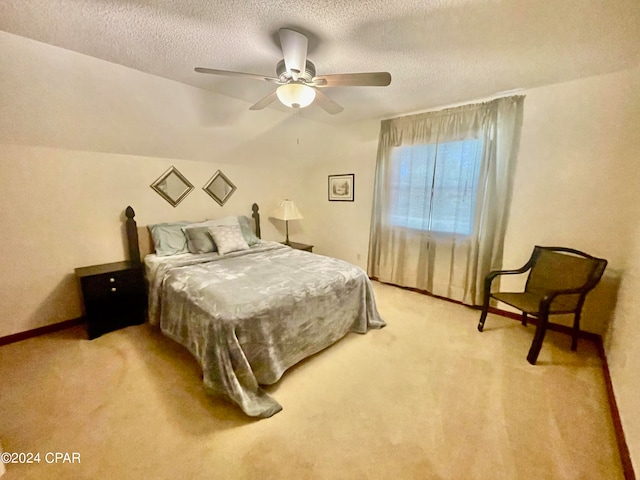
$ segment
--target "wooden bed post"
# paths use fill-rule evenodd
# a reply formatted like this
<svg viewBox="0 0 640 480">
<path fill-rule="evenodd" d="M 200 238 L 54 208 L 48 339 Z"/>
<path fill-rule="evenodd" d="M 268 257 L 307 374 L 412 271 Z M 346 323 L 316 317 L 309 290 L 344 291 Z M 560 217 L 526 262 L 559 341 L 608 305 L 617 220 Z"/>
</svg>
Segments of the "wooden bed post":
<svg viewBox="0 0 640 480">
<path fill-rule="evenodd" d="M 256 202 L 252 206 L 252 212 L 253 210 L 252 217 L 254 218 L 255 226 L 255 232 L 257 237 L 261 239 L 260 220 L 260 215 L 258 212 L 259 208 Z"/>
<path fill-rule="evenodd" d="M 130 262 L 134 265 L 139 265 L 141 262 L 136 220 L 134 220 L 135 213 L 132 207 L 128 206 L 125 211 L 125 214 L 127 218 L 126 223 L 126 229 L 128 244 Z"/>
</svg>

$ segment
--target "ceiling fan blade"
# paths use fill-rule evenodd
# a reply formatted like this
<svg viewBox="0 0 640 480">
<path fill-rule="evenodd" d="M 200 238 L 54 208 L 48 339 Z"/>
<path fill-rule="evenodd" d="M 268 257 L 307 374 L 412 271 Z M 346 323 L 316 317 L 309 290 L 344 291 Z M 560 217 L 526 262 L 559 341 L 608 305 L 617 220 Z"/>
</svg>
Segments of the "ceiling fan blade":
<svg viewBox="0 0 640 480">
<path fill-rule="evenodd" d="M 345 109 L 343 107 L 319 90 L 314 88 L 316 92 L 315 102 L 322 108 L 330 114 L 334 115 L 340 113 Z"/>
<path fill-rule="evenodd" d="M 387 72 L 368 72 L 366 73 L 358 73 L 336 74 L 325 75 L 314 77 L 312 81 L 312 84 L 317 87 L 361 86 L 388 86 L 391 82 L 391 75 Z"/>
<path fill-rule="evenodd" d="M 277 89 L 276 89 L 264 97 L 256 103 L 250 107 L 250 110 L 259 110 L 263 109 L 269 105 L 274 101 L 277 99 Z"/>
<path fill-rule="evenodd" d="M 278 78 L 248 73 L 222 70 L 207 68 L 200 67 L 196 67 L 194 70 L 199 73 L 212 74 L 228 76 L 237 76 L 267 81 L 272 83 L 283 84 Z"/>
<path fill-rule="evenodd" d="M 279 32 L 280 41 L 286 68 L 291 75 L 294 81 L 297 81 L 299 76 L 305 72 L 306 60 L 308 45 L 308 40 L 306 36 L 291 29 L 281 28 Z"/>
</svg>

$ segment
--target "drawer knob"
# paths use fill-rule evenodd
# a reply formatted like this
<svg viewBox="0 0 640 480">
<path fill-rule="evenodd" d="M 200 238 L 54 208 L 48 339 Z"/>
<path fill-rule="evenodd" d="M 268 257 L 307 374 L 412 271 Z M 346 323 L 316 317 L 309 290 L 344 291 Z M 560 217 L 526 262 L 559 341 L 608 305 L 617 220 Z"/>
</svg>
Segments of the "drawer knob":
<svg viewBox="0 0 640 480">
<path fill-rule="evenodd" d="M 111 277 L 110 276 L 109 281 L 110 283 L 114 283 L 115 282 L 115 278 Z"/>
<path fill-rule="evenodd" d="M 114 287 L 112 289 L 111 287 L 111 292 L 116 292 L 117 289 Z"/>
</svg>

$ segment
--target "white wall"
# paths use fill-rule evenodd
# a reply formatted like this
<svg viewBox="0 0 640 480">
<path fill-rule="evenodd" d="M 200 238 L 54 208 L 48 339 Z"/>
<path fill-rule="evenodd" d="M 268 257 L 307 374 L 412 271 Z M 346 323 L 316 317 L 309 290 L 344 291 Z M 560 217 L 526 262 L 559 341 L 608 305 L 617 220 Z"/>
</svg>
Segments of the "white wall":
<svg viewBox="0 0 640 480">
<path fill-rule="evenodd" d="M 636 326 L 640 313 L 640 181 L 640 68 L 532 89 L 521 93 L 526 94 L 520 151 L 516 172 L 513 197 L 505 243 L 504 268 L 522 266 L 536 244 L 569 246 L 608 259 L 609 263 L 602 282 L 590 295 L 584 308 L 582 326 L 585 330 L 604 335 L 614 388 L 635 468 L 640 469 L 640 361 L 640 329 Z M 313 214 L 311 236 L 319 246 L 319 251 L 365 266 L 366 262 L 379 123 L 352 125 L 350 133 L 355 140 L 344 156 L 315 166 L 307 182 L 309 192 L 313 192 L 307 207 Z M 326 174 L 356 172 L 356 201 L 350 205 L 326 202 Z M 503 286 L 517 288 L 522 281 L 506 280 Z M 556 318 L 554 322 L 567 323 L 572 318 Z"/>
<path fill-rule="evenodd" d="M 329 156 L 311 167 L 304 181 L 306 195 L 304 199 L 306 216 L 309 220 L 309 241 L 316 244 L 315 252 L 346 260 L 366 269 L 368 252 L 370 219 L 375 175 L 375 168 L 378 138 L 379 122 L 366 122 L 342 128 L 351 141 L 340 147 L 339 156 Z M 350 174 L 354 173 L 354 202 L 328 201 L 328 176 L 338 174 Z"/>
<path fill-rule="evenodd" d="M 620 155 L 627 158 L 625 172 L 624 189 L 632 191 L 616 208 L 627 212 L 627 228 L 621 232 L 630 232 L 626 245 L 619 254 L 624 257 L 621 281 L 613 318 L 605 338 L 605 348 L 615 394 L 625 434 L 636 474 L 640 469 L 640 393 L 640 329 L 637 322 L 640 317 L 640 217 L 638 213 L 640 202 L 638 189 L 640 172 L 638 165 L 640 158 L 640 136 L 637 132 L 640 128 L 640 70 L 636 70 L 627 85 L 629 92 L 626 102 L 628 128 L 623 129 L 623 134 L 632 130 L 636 133 L 621 138 L 621 143 L 625 146 Z"/>
<path fill-rule="evenodd" d="M 303 211 L 307 165 L 317 161 L 337 157 L 349 138 L 342 130 L 272 109 L 257 112 L 247 111 L 250 104 L 0 31 L 2 63 L 0 70 L 0 191 L 2 195 L 0 276 L 0 337 L 81 316 L 79 288 L 73 270 L 77 267 L 125 259 L 122 210 L 129 204 L 135 208 L 139 225 L 178 219 L 200 220 L 230 213 L 250 214 L 252 203 L 257 202 L 262 208 L 263 239 L 284 240 L 284 225 L 267 216 L 282 198 L 298 199 Z M 149 185 L 174 164 L 197 188 L 174 209 L 149 187 Z M 218 168 L 222 170 L 238 188 L 222 209 L 201 188 Z M 296 240 L 311 241 L 306 232 L 308 220 L 292 225 Z"/>
<path fill-rule="evenodd" d="M 638 320 L 640 316 L 640 227 L 634 234 L 632 245 L 627 252 L 628 258 L 628 265 L 624 273 L 620 287 L 615 313 L 606 339 L 605 346 L 608 362 L 616 399 L 618 405 L 625 434 L 636 473 L 640 470 L 640 407 L 640 334 L 638 326 Z"/>
<path fill-rule="evenodd" d="M 609 263 L 602 282 L 590 295 L 585 306 L 584 328 L 605 336 L 605 348 L 617 402 L 635 470 L 640 470 L 640 361 L 640 331 L 637 327 L 637 319 L 640 313 L 640 188 L 640 135 L 640 69 L 631 70 L 540 88 L 526 92 L 524 125 L 515 183 L 515 189 L 505 246 L 505 265 L 521 265 L 528 255 L 532 244 L 555 245 L 568 245 L 608 259 Z"/>
<path fill-rule="evenodd" d="M 602 282 L 590 295 L 584 311 L 584 329 L 604 335 L 613 312 L 618 286 L 627 261 L 627 252 L 638 215 L 640 192 L 631 186 L 640 178 L 630 141 L 635 138 L 640 119 L 637 112 L 638 92 L 634 87 L 640 73 L 638 69 L 534 89 L 526 93 L 523 127 L 514 187 L 514 193 L 505 244 L 504 261 L 505 266 L 522 266 L 530 254 L 532 245 L 558 245 L 572 247 L 607 259 L 609 263 Z M 506 280 L 503 284 L 507 289 L 518 282 Z"/>
<path fill-rule="evenodd" d="M 3 213 L 0 217 L 0 231 L 5 233 L 0 249 L 0 268 L 4 273 L 0 279 L 0 303 L 3 307 L 0 319 L 0 336 L 6 335 L 81 316 L 79 289 L 74 273 L 74 267 L 124 260 L 127 256 L 122 229 L 126 205 L 132 205 L 137 213 L 136 218 L 140 225 L 180 219 L 197 221 L 233 213 L 250 214 L 252 202 L 270 206 L 292 191 L 285 178 L 272 175 L 270 168 L 110 154 L 14 145 L 0 145 L 0 189 L 3 193 Z M 173 164 L 197 187 L 175 209 L 149 187 L 150 183 Z M 239 188 L 222 208 L 200 188 L 219 167 Z M 263 238 L 275 240 L 281 235 L 269 222 L 263 220 Z"/>
<path fill-rule="evenodd" d="M 572 247 L 610 260 L 603 283 L 592 295 L 597 301 L 587 303 L 582 327 L 597 334 L 604 334 L 614 309 L 616 291 L 627 260 L 626 250 L 630 245 L 640 209 L 640 191 L 634 186 L 640 172 L 634 165 L 637 155 L 632 143 L 638 136 L 638 92 L 637 85 L 640 69 L 627 71 L 523 91 L 526 96 L 520 150 L 514 184 L 514 192 L 505 243 L 504 266 L 522 266 L 529 257 L 534 245 L 559 245 Z M 361 265 L 366 265 L 379 122 L 351 125 L 349 132 L 354 139 L 343 156 L 316 164 L 307 182 L 309 192 L 314 192 L 311 207 L 314 217 L 311 228 L 313 237 L 322 250 Z M 356 172 L 356 201 L 351 205 L 326 201 L 326 174 Z M 506 280 L 503 285 L 517 288 L 518 280 Z M 361 231 L 346 227 L 351 221 Z"/>
<path fill-rule="evenodd" d="M 300 150 L 297 138 L 306 145 L 303 160 L 310 161 L 321 157 L 322 139 L 335 129 L 315 122 L 308 136 L 307 122 L 291 114 L 269 109 L 249 112 L 247 103 L 63 49 L 0 31 L 0 48 L 2 52 L 0 74 L 0 144 L 34 145 L 73 150 L 136 155 L 161 158 L 178 158 L 211 162 L 269 165 L 274 168 L 285 165 L 296 166 Z"/>
</svg>

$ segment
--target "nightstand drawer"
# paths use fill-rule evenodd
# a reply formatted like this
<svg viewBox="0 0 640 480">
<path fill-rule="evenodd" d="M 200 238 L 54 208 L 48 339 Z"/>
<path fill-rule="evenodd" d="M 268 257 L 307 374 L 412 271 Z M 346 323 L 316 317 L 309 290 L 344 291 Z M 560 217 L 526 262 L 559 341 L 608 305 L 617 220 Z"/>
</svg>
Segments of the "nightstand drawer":
<svg viewBox="0 0 640 480">
<path fill-rule="evenodd" d="M 146 288 L 142 266 L 128 262 L 115 262 L 113 263 L 77 268 L 76 275 L 80 281 L 89 336 L 92 339 L 110 331 L 145 322 L 146 312 L 147 303 Z"/>
<path fill-rule="evenodd" d="M 144 286 L 141 269 L 126 270 L 84 277 L 82 279 L 83 294 L 85 295 L 85 300 L 90 301 L 94 299 L 103 298 L 113 296 L 136 294 L 144 293 Z"/>
</svg>

